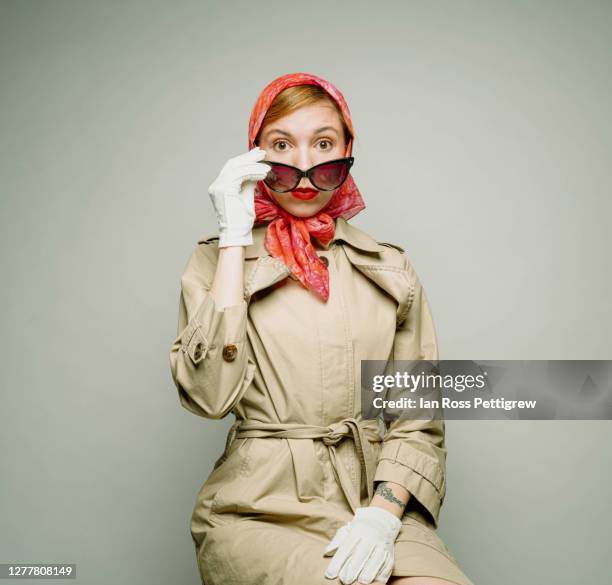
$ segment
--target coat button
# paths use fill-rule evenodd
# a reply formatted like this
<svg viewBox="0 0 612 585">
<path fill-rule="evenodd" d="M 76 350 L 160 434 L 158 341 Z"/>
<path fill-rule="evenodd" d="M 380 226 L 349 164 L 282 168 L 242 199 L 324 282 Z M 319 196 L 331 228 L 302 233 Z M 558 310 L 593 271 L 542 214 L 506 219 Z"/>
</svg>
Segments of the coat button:
<svg viewBox="0 0 612 585">
<path fill-rule="evenodd" d="M 223 356 L 224 360 L 229 361 L 233 361 L 236 357 L 237 351 L 237 347 L 233 344 L 229 344 L 224 346 L 223 351 Z"/>
<path fill-rule="evenodd" d="M 327 267 L 329 265 L 329 261 L 327 257 L 323 256 L 321 256 L 320 259 Z"/>
</svg>

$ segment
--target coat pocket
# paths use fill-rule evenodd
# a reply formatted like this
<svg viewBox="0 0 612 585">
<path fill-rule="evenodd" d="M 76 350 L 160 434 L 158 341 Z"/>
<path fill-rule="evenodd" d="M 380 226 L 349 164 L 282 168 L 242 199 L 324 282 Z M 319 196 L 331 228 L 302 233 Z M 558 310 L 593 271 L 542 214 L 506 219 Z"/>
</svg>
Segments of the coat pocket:
<svg viewBox="0 0 612 585">
<path fill-rule="evenodd" d="M 219 466 L 216 481 L 218 485 L 215 495 L 211 503 L 211 517 L 217 524 L 225 524 L 238 520 L 246 515 L 274 514 L 274 506 L 270 502 L 277 504 L 282 501 L 289 503 L 297 501 L 291 456 L 285 438 L 246 438 L 245 448 L 237 450 L 235 458 L 231 456 Z"/>
<path fill-rule="evenodd" d="M 224 518 L 225 514 L 236 512 L 237 503 L 236 494 L 245 494 L 248 489 L 248 471 L 251 443 L 248 438 L 234 439 L 227 457 L 219 459 L 203 488 L 211 495 L 210 506 L 210 515 L 219 523 L 225 523 Z"/>
</svg>

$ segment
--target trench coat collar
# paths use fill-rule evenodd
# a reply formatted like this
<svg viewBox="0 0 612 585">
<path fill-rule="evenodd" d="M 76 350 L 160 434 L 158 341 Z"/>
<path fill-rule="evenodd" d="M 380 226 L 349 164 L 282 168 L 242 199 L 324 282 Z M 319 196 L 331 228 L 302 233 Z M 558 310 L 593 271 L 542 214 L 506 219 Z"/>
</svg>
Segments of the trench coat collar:
<svg viewBox="0 0 612 585">
<path fill-rule="evenodd" d="M 347 257 L 353 266 L 394 299 L 397 304 L 398 324 L 405 317 L 410 306 L 414 291 L 411 278 L 404 262 L 395 254 L 390 253 L 389 245 L 383 245 L 362 230 L 350 224 L 341 217 L 335 219 L 335 232 L 332 241 L 328 244 L 327 249 L 335 242 L 349 244 L 342 246 Z M 253 244 L 245 247 L 244 298 L 248 303 L 254 294 L 278 283 L 291 275 L 290 269 L 285 263 L 270 255 L 264 244 L 267 223 L 253 228 Z M 218 236 L 206 239 L 201 239 L 198 243 L 218 241 Z M 398 249 L 403 252 L 402 248 L 391 246 Z"/>
</svg>

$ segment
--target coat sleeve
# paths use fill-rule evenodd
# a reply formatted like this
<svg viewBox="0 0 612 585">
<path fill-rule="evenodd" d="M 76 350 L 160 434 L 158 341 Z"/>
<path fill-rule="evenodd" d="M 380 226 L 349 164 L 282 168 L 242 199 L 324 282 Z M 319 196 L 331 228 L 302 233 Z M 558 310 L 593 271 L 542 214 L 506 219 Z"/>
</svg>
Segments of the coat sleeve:
<svg viewBox="0 0 612 585">
<path fill-rule="evenodd" d="M 415 508 L 437 527 L 439 514 L 445 496 L 446 486 L 446 467 L 445 424 L 444 419 L 416 420 L 409 418 L 398 418 L 390 422 L 384 421 L 387 428 L 384 436 L 376 471 L 374 481 L 390 481 L 400 484 L 410 492 L 411 496 L 404 513 Z M 408 272 L 412 301 L 402 322 L 398 325 L 394 340 L 392 360 L 438 360 L 438 342 L 430 307 L 425 292 L 417 275 L 406 256 L 403 255 L 405 267 Z"/>
<path fill-rule="evenodd" d="M 248 356 L 246 346 L 247 312 L 248 304 L 244 299 L 238 304 L 219 310 L 210 291 L 216 267 L 213 245 L 205 243 L 199 245 L 190 257 L 181 279 L 177 335 L 170 350 L 170 364 L 172 377 L 178 392 L 181 405 L 194 414 L 207 418 L 218 419 L 225 417 L 240 400 L 253 379 L 256 365 Z M 224 352 L 224 348 L 229 345 L 228 351 Z"/>
</svg>

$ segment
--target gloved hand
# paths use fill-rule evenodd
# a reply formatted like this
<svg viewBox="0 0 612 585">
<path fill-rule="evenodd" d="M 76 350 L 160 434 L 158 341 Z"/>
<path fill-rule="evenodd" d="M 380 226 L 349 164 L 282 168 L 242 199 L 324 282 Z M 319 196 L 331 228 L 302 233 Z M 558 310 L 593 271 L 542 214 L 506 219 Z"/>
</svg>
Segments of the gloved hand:
<svg viewBox="0 0 612 585">
<path fill-rule="evenodd" d="M 385 509 L 375 506 L 358 508 L 352 520 L 340 528 L 332 540 L 325 549 L 324 556 L 328 556 L 337 550 L 325 573 L 326 577 L 332 579 L 338 577 L 342 583 L 347 584 L 353 583 L 357 578 L 359 583 L 370 583 L 375 580 L 387 583 L 392 571 L 394 562 L 394 544 L 402 524 L 399 518 Z"/>
<path fill-rule="evenodd" d="M 254 147 L 250 151 L 230 159 L 224 165 L 219 175 L 209 187 L 208 192 L 211 198 L 219 226 L 219 248 L 230 246 L 246 246 L 253 244 L 252 229 L 255 221 L 254 194 L 256 182 L 264 179 L 270 169 L 268 165 L 258 162 L 265 158 L 266 152 L 258 147 Z"/>
</svg>

